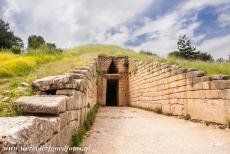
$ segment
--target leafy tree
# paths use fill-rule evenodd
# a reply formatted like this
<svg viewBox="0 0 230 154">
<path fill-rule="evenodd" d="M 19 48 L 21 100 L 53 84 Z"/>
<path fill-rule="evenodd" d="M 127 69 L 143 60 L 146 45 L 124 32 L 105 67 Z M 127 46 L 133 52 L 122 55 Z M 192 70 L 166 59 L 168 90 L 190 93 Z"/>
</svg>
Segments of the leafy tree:
<svg viewBox="0 0 230 154">
<path fill-rule="evenodd" d="M 47 47 L 52 49 L 56 49 L 56 44 L 54 43 L 46 43 L 46 45 Z"/>
<path fill-rule="evenodd" d="M 178 49 L 180 52 L 186 52 L 184 53 L 188 52 L 189 53 L 196 50 L 195 46 L 194 48 L 193 46 L 192 48 L 191 41 L 186 35 L 182 35 L 181 37 L 180 35 L 177 43 Z"/>
<path fill-rule="evenodd" d="M 221 63 L 225 62 L 224 58 L 219 58 L 215 61 Z"/>
<path fill-rule="evenodd" d="M 0 20 L 0 47 L 3 48 L 8 48 L 8 49 L 12 47 L 23 47 L 24 45 L 22 39 L 14 35 L 15 34 L 11 31 L 10 30 L 9 23 L 4 22 L 1 18 Z"/>
<path fill-rule="evenodd" d="M 22 52 L 21 48 L 16 47 L 12 47 L 11 50 L 12 53 L 16 54 L 20 54 Z"/>
<path fill-rule="evenodd" d="M 181 37 L 180 35 L 177 43 L 178 49 L 180 51 L 176 51 L 169 53 L 169 56 L 172 56 L 180 58 L 191 59 L 197 59 L 205 61 L 212 61 L 213 59 L 211 55 L 206 52 L 196 51 L 195 52 L 196 48 L 192 46 L 191 41 L 186 35 L 182 35 Z"/>
<path fill-rule="evenodd" d="M 43 45 L 45 45 L 45 41 L 42 36 L 32 35 L 30 37 L 29 35 L 28 42 L 28 48 L 36 49 L 42 46 Z"/>
</svg>

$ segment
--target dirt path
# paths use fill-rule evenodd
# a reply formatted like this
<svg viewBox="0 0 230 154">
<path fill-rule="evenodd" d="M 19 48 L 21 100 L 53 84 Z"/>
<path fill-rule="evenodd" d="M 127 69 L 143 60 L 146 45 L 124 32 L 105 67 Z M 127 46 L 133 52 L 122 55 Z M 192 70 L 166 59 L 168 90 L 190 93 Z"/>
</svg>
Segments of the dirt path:
<svg viewBox="0 0 230 154">
<path fill-rule="evenodd" d="M 230 130 L 225 130 L 217 129 L 200 124 L 187 121 L 173 117 L 169 117 L 138 109 L 126 107 L 101 107 L 97 115 L 96 120 L 88 138 L 85 139 L 83 146 L 90 146 L 90 151 L 86 153 L 95 154 L 230 154 Z"/>
</svg>

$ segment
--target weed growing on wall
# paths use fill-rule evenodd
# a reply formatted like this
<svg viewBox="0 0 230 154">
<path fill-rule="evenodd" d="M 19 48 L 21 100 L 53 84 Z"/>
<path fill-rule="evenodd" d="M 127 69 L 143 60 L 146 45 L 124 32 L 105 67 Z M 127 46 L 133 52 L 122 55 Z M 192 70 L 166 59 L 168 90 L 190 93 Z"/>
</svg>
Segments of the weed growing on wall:
<svg viewBox="0 0 230 154">
<path fill-rule="evenodd" d="M 187 120 L 191 120 L 191 115 L 190 114 L 186 114 L 185 118 L 183 119 Z"/>
</svg>

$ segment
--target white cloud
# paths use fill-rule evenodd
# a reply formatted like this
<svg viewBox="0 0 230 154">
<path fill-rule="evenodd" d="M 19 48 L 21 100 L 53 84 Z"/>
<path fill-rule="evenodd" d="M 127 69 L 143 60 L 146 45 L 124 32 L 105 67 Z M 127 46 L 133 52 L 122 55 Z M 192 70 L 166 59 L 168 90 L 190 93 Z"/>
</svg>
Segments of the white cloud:
<svg viewBox="0 0 230 154">
<path fill-rule="evenodd" d="M 208 40 L 204 41 L 201 45 L 198 46 L 198 48 L 204 51 L 206 51 L 210 53 L 215 57 L 217 58 L 220 57 L 228 57 L 229 54 L 230 56 L 230 48 L 229 44 L 230 40 L 230 35 L 225 35 L 227 36 L 222 36 L 218 37 Z"/>
<path fill-rule="evenodd" d="M 153 20 L 145 16 L 140 19 L 140 15 L 153 3 L 157 4 L 155 0 L 143 0 L 139 1 L 127 0 L 116 0 L 112 1 L 104 0 L 49 0 L 5 0 L 6 4 L 1 12 L 3 12 L 2 17 L 11 23 L 11 26 L 17 35 L 22 36 L 25 42 L 30 34 L 41 34 L 48 42 L 54 42 L 60 47 L 72 47 L 89 43 L 96 43 L 115 44 L 125 46 L 126 41 L 134 40 L 138 36 L 144 34 L 150 34 L 149 38 L 153 39 L 149 41 L 143 42 L 138 46 L 133 48 L 137 50 L 142 49 L 147 49 L 153 51 L 157 51 L 157 55 L 166 56 L 171 51 L 176 49 L 176 43 L 177 39 L 180 34 L 186 34 L 193 39 L 195 43 L 199 42 L 205 38 L 205 34 L 201 34 L 197 36 L 194 35 L 194 31 L 200 24 L 197 19 L 197 15 L 199 11 L 207 6 L 217 6 L 223 4 L 229 4 L 229 0 L 201 0 L 194 2 L 194 0 L 181 1 L 175 9 L 170 11 L 162 16 L 157 15 L 158 18 Z M 219 43 L 215 43 L 216 38 L 205 41 L 199 46 L 201 49 L 209 51 L 215 55 L 213 56 L 226 56 L 225 53 L 230 45 L 226 43 L 230 37 L 219 37 L 222 41 L 216 41 Z M 218 21 L 223 27 L 228 26 L 230 22 L 228 10 L 229 7 L 223 8 L 218 11 Z M 144 25 L 136 30 L 133 31 L 126 23 L 132 23 L 137 18 L 142 20 Z M 109 32 L 113 28 L 117 29 L 115 33 Z M 216 54 L 217 49 L 221 55 Z M 189 21 L 191 24 L 184 24 Z M 210 44 L 211 41 L 214 45 Z"/>
<path fill-rule="evenodd" d="M 56 42 L 59 46 L 63 47 L 67 47 L 74 46 L 85 43 L 91 43 L 90 40 L 97 41 L 101 34 L 105 34 L 106 31 L 113 27 L 115 27 L 122 23 L 127 22 L 147 8 L 152 1 L 150 0 L 135 1 L 131 0 L 118 0 L 114 1 L 102 0 L 78 0 L 80 1 L 72 0 L 32 0 L 8 0 L 7 4 L 4 8 L 3 18 L 9 21 L 16 34 L 21 35 L 25 41 L 29 35 L 34 34 L 38 34 L 44 36 L 47 41 Z M 20 26 L 18 21 L 22 21 Z"/>
<path fill-rule="evenodd" d="M 134 48 L 137 50 L 143 49 L 147 49 L 155 52 L 161 56 L 166 56 L 171 51 L 177 49 L 176 43 L 179 35 L 186 34 L 194 41 L 193 43 L 195 44 L 205 38 L 205 35 L 203 34 L 196 36 L 194 34 L 195 29 L 200 25 L 199 21 L 197 19 L 197 15 L 200 9 L 209 6 L 216 6 L 230 1 L 224 0 L 201 0 L 194 2 L 194 0 L 190 0 L 182 3 L 173 11 L 165 15 L 160 17 L 153 21 L 149 21 L 141 28 L 134 32 L 134 36 L 140 35 L 146 33 L 151 33 L 155 35 L 153 40 L 146 42 L 144 42 L 140 45 Z M 226 38 L 221 42 L 217 43 L 211 42 L 217 45 L 209 45 L 210 40 L 204 42 L 201 46 L 196 47 L 199 51 L 199 47 L 203 47 L 200 49 L 207 49 L 203 51 L 210 51 L 215 57 L 219 56 L 226 57 L 226 51 L 230 46 L 230 44 L 226 44 L 227 38 Z M 228 17 L 224 16 L 222 20 L 226 25 L 226 20 L 228 20 L 229 14 L 228 12 Z M 192 22 L 186 27 L 184 27 L 184 22 L 188 21 Z M 220 51 L 218 54 L 214 51 Z M 212 39 L 215 40 L 217 39 Z"/>
</svg>

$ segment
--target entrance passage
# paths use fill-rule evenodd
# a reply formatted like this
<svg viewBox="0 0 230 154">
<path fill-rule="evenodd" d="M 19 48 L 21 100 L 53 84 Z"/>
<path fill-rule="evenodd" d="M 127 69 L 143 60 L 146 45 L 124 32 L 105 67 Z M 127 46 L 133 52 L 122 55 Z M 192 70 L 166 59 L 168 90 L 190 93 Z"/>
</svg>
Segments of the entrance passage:
<svg viewBox="0 0 230 154">
<path fill-rule="evenodd" d="M 118 106 L 118 80 L 107 80 L 107 84 L 106 99 L 106 106 Z"/>
</svg>

